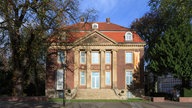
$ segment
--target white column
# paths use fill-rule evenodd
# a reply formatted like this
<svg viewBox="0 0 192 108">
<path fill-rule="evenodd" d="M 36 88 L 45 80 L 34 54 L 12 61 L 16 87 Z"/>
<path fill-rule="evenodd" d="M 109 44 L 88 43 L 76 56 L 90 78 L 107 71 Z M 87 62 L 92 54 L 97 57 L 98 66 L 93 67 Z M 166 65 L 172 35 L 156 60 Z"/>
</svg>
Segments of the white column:
<svg viewBox="0 0 192 108">
<path fill-rule="evenodd" d="M 104 50 L 100 50 L 101 55 L 100 58 L 100 71 L 101 75 L 100 73 L 101 77 L 100 75 L 101 79 L 100 77 L 101 84 L 101 88 L 105 88 L 105 51 Z"/>
<path fill-rule="evenodd" d="M 117 86 L 117 51 L 116 50 L 112 50 L 112 65 L 113 69 L 112 67 L 113 75 L 113 79 L 112 77 L 113 81 L 112 80 L 113 83 L 113 88 L 116 88 Z"/>
<path fill-rule="evenodd" d="M 81 52 L 77 49 L 75 49 L 74 58 L 74 87 L 78 87 L 79 83 L 79 55 L 80 57 L 79 52 Z"/>
<path fill-rule="evenodd" d="M 87 63 L 87 72 L 86 76 L 87 74 L 87 80 L 86 78 L 87 84 L 87 88 L 91 88 L 91 51 L 89 50 L 87 50 L 87 59 L 86 57 Z"/>
</svg>

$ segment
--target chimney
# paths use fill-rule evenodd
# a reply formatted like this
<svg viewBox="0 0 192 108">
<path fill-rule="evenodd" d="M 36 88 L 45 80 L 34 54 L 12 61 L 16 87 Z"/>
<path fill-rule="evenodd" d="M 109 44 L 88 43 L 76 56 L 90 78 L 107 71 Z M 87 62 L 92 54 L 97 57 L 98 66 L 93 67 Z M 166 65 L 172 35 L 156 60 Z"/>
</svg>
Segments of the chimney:
<svg viewBox="0 0 192 108">
<path fill-rule="evenodd" d="M 108 23 L 110 23 L 110 18 L 106 18 L 106 23 L 110 24 Z"/>
<path fill-rule="evenodd" d="M 80 20 L 81 23 L 84 23 L 84 17 L 81 17 Z"/>
</svg>

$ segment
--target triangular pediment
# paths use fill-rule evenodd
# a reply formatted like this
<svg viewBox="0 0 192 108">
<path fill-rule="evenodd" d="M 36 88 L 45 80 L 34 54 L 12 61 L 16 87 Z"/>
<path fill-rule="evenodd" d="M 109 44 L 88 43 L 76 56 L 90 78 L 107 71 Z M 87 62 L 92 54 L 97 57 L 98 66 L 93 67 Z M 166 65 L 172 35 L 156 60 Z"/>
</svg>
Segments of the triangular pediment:
<svg viewBox="0 0 192 108">
<path fill-rule="evenodd" d="M 89 33 L 75 42 L 76 44 L 87 45 L 110 45 L 117 44 L 115 41 L 106 36 L 100 32 L 96 30 L 94 31 L 90 33 Z"/>
</svg>

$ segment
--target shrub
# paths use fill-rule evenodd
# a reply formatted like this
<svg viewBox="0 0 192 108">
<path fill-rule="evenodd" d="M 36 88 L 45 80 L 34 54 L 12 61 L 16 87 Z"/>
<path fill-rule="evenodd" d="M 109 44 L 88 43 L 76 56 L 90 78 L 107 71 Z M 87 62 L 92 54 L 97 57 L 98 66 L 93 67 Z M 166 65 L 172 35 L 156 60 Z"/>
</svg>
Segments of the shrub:
<svg viewBox="0 0 192 108">
<path fill-rule="evenodd" d="M 154 97 L 165 97 L 165 99 L 170 100 L 173 98 L 173 95 L 168 93 L 163 92 L 159 92 L 157 93 L 152 93 L 151 96 Z"/>
<path fill-rule="evenodd" d="M 192 97 L 192 89 L 190 88 L 191 89 L 184 88 L 184 97 Z"/>
</svg>

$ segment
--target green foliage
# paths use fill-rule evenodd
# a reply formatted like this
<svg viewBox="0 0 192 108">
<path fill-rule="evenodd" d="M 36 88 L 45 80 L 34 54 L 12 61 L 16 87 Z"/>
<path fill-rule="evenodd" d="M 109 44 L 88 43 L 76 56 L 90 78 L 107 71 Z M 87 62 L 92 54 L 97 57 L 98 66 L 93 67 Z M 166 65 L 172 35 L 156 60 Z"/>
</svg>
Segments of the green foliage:
<svg viewBox="0 0 192 108">
<path fill-rule="evenodd" d="M 192 97 L 192 89 L 190 89 L 184 88 L 184 97 Z"/>
<path fill-rule="evenodd" d="M 164 36 L 160 38 L 159 42 L 155 44 L 155 48 L 151 51 L 151 62 L 148 67 L 151 71 L 162 73 L 166 73 L 170 72 L 171 73 L 176 77 L 181 79 L 185 78 L 186 80 L 191 79 L 192 79 L 192 70 L 191 66 L 192 60 L 192 36 L 191 38 L 192 33 L 190 27 L 190 25 L 180 25 L 176 28 L 170 28 L 170 29 L 166 31 Z"/>
<path fill-rule="evenodd" d="M 184 85 L 186 86 L 188 85 L 184 82 L 187 82 L 192 79 L 192 70 L 191 66 L 192 62 L 192 25 L 190 24 L 192 20 L 192 1 L 190 0 L 150 0 L 149 5 L 151 7 L 151 11 L 143 16 L 143 17 L 133 22 L 131 27 L 137 31 L 141 37 L 145 40 L 147 44 L 145 50 L 146 50 L 145 59 L 147 63 L 147 65 L 146 70 L 155 74 L 156 75 L 160 75 L 170 73 L 176 77 L 182 79 Z"/>
</svg>

